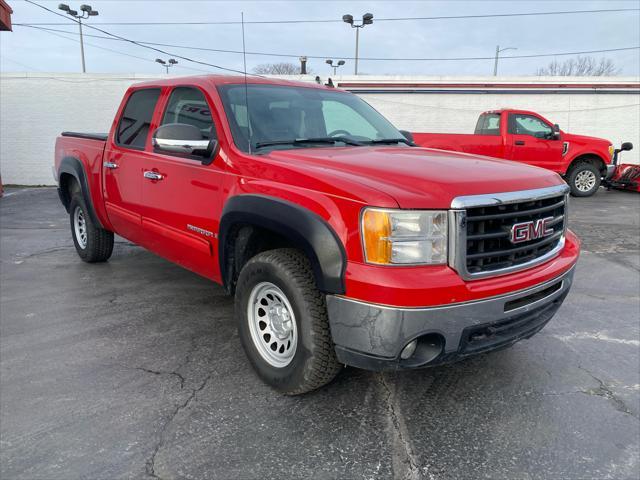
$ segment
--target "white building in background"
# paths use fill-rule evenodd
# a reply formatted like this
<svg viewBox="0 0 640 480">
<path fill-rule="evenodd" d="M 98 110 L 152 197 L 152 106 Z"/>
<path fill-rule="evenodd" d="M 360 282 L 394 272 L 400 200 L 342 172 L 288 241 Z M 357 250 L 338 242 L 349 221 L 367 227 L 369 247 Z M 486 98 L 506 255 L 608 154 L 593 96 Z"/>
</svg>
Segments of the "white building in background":
<svg viewBox="0 0 640 480">
<path fill-rule="evenodd" d="M 568 132 L 605 138 L 616 144 L 626 141 L 632 141 L 637 149 L 625 153 L 623 159 L 625 163 L 640 163 L 640 79 L 635 77 L 451 77 L 341 76 L 332 79 L 335 85 L 360 95 L 401 129 L 417 132 L 472 133 L 480 112 L 500 108 L 520 108 L 538 112 Z M 98 132 L 108 131 L 123 94 L 130 84 L 158 77 L 150 75 L 66 74 L 18 73 L 0 75 L 0 173 L 5 184 L 37 185 L 53 185 L 51 170 L 56 136 L 63 130 Z M 295 77 L 305 81 L 314 81 L 314 76 Z"/>
</svg>

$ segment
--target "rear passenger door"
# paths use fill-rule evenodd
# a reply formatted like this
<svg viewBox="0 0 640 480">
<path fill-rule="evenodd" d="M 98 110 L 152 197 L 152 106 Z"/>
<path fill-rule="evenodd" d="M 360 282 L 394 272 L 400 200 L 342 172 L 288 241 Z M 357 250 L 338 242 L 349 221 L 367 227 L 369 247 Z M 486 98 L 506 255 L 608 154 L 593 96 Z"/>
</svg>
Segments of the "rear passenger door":
<svg viewBox="0 0 640 480">
<path fill-rule="evenodd" d="M 142 223 L 145 234 L 145 246 L 164 257 L 189 269 L 214 280 L 220 279 L 217 253 L 218 249 L 217 236 L 222 205 L 220 190 L 223 166 L 218 148 L 203 164 L 203 158 L 185 154 L 161 152 L 156 149 L 151 157 L 145 159 L 143 166 L 142 192 L 143 208 Z M 217 132 L 221 131 L 219 121 L 212 113 L 211 104 L 204 91 L 192 86 L 178 86 L 167 92 L 159 126 L 176 123 L 193 125 L 199 129 L 203 139 L 217 139 Z"/>
<path fill-rule="evenodd" d="M 143 88 L 133 90 L 126 99 L 114 130 L 113 138 L 109 138 L 105 147 L 102 166 L 103 190 L 107 215 L 117 234 L 136 242 L 141 243 L 141 224 L 142 202 L 141 192 L 143 167 L 150 154 L 147 147 L 154 112 L 161 94 L 161 88 Z"/>
</svg>

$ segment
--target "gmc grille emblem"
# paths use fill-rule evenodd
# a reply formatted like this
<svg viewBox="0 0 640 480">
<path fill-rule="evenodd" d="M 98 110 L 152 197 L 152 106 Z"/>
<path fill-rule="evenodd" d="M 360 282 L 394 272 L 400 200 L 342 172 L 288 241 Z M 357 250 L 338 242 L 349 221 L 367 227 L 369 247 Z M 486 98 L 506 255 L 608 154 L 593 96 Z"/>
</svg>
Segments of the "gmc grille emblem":
<svg viewBox="0 0 640 480">
<path fill-rule="evenodd" d="M 552 221 L 554 217 L 547 217 L 539 220 L 524 222 L 513 224 L 510 231 L 510 241 L 514 244 L 521 243 L 546 237 L 554 234 L 554 229 L 548 226 L 548 223 Z"/>
</svg>

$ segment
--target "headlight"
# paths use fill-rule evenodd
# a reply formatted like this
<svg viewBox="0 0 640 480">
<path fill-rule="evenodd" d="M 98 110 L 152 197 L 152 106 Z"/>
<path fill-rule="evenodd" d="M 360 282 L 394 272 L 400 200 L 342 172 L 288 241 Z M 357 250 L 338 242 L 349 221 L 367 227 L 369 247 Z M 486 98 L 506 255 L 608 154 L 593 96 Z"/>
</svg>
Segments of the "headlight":
<svg viewBox="0 0 640 480">
<path fill-rule="evenodd" d="M 362 216 L 362 238 L 364 247 L 365 259 L 368 263 L 390 265 L 445 264 L 447 260 L 447 249 L 448 217 L 446 211 L 386 210 L 388 209 L 366 208 Z"/>
<path fill-rule="evenodd" d="M 613 158 L 614 152 L 614 147 L 613 145 L 609 145 L 608 149 L 609 155 L 612 159 Z"/>
</svg>

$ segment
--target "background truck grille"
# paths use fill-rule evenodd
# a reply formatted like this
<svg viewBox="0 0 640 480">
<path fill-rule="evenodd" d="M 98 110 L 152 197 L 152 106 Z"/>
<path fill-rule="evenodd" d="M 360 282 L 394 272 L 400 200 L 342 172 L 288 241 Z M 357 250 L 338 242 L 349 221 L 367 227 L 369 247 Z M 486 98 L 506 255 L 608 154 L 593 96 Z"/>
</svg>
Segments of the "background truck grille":
<svg viewBox="0 0 640 480">
<path fill-rule="evenodd" d="M 565 195 L 561 195 L 521 202 L 466 208 L 466 272 L 471 276 L 491 272 L 499 273 L 499 271 L 525 265 L 550 252 L 559 245 L 563 238 L 565 226 Z M 511 227 L 516 223 L 533 221 L 548 217 L 554 218 L 546 224 L 555 232 L 543 238 L 515 244 L 509 240 Z"/>
</svg>

